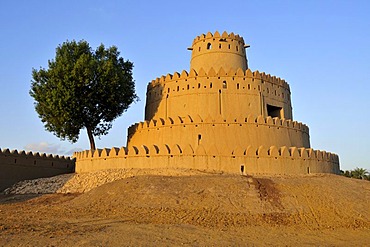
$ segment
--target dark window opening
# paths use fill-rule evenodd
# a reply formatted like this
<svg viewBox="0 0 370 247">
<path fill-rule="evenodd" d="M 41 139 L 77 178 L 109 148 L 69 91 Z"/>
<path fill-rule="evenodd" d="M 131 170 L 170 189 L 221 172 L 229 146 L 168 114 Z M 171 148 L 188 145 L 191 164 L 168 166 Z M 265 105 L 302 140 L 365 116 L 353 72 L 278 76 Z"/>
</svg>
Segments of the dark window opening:
<svg viewBox="0 0 370 247">
<path fill-rule="evenodd" d="M 210 84 L 210 88 L 212 88 L 212 81 Z"/>
<path fill-rule="evenodd" d="M 207 48 L 209 51 L 212 47 L 211 43 L 208 43 L 207 46 Z"/>
<path fill-rule="evenodd" d="M 202 138 L 201 134 L 198 134 L 198 146 L 201 142 L 201 138 Z"/>
<path fill-rule="evenodd" d="M 240 170 L 241 168 L 241 173 L 243 176 L 244 172 L 244 165 L 241 165 Z"/>
<path fill-rule="evenodd" d="M 220 50 L 222 46 L 220 45 L 222 44 L 219 44 L 219 48 Z"/>
<path fill-rule="evenodd" d="M 272 117 L 273 118 L 275 117 L 282 118 L 282 108 L 280 107 L 269 105 L 267 103 L 267 115 Z"/>
<path fill-rule="evenodd" d="M 227 82 L 225 81 L 223 81 L 223 88 L 226 89 L 227 87 Z"/>
<path fill-rule="evenodd" d="M 237 89 L 239 89 L 239 83 L 237 83 Z"/>
<path fill-rule="evenodd" d="M 307 173 L 310 174 L 310 167 L 307 167 Z"/>
</svg>

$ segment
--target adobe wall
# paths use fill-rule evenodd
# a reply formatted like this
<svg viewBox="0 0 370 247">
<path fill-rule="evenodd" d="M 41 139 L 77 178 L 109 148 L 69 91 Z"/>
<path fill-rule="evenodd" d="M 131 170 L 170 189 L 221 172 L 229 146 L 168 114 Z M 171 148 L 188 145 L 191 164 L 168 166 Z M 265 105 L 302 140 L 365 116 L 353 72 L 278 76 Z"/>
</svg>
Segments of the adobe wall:
<svg viewBox="0 0 370 247">
<path fill-rule="evenodd" d="M 249 115 L 245 117 L 223 119 L 222 117 L 214 119 L 209 116 L 203 120 L 198 114 L 197 116 L 178 117 L 163 119 L 154 119 L 136 124 L 129 127 L 128 134 L 128 141 L 127 146 L 152 145 L 159 145 L 166 144 L 170 146 L 177 144 L 181 146 L 191 145 L 192 147 L 196 147 L 201 144 L 206 148 L 210 147 L 214 144 L 217 149 L 227 153 L 237 146 L 244 146 L 253 145 L 258 146 L 262 145 L 267 146 L 283 146 L 310 147 L 309 130 L 307 126 L 299 122 L 283 119 Z"/>
<path fill-rule="evenodd" d="M 188 115 L 192 116 L 199 115 L 203 118 L 220 115 L 224 118 L 231 116 L 235 118 L 249 114 L 257 115 L 268 116 L 267 108 L 267 104 L 273 105 L 282 108 L 282 114 L 281 118 L 289 119 L 293 119 L 289 85 L 282 79 L 256 71 L 249 70 L 244 71 L 240 69 L 237 70 L 231 69 L 226 72 L 223 68 L 216 72 L 212 67 L 207 73 L 202 69 L 198 72 L 191 70 L 190 73 L 186 72 L 170 74 L 157 78 L 148 84 L 145 111 L 145 120 L 173 117 L 184 117 Z"/>
<path fill-rule="evenodd" d="M 193 41 L 192 46 L 189 50 L 192 50 L 192 55 L 190 64 L 190 68 L 198 71 L 202 68 L 207 71 L 213 67 L 217 72 L 221 68 L 231 68 L 236 69 L 240 68 L 245 71 L 248 67 L 246 56 L 245 48 L 246 48 L 243 38 L 233 33 L 227 34 L 227 32 L 223 32 L 221 36 L 217 31 L 213 34 L 209 32 L 196 37 Z"/>
<path fill-rule="evenodd" d="M 211 172 L 215 171 L 233 174 L 247 174 L 251 175 L 262 174 L 298 174 L 321 173 L 330 173 L 339 174 L 339 159 L 337 155 L 323 151 L 319 151 L 305 148 L 287 147 L 282 147 L 278 148 L 274 146 L 267 148 L 263 146 L 258 147 L 250 146 L 243 148 L 238 147 L 228 154 L 221 154 L 214 146 L 206 150 L 201 144 L 195 150 L 189 145 L 181 148 L 178 144 L 171 147 L 167 145 L 154 146 L 141 146 L 137 147 L 133 146 L 126 149 L 125 147 L 90 151 L 86 151 L 75 153 L 77 159 L 76 166 L 76 172 L 80 173 L 101 170 L 123 168 L 146 168 L 150 169 L 163 168 L 182 168 L 202 170 Z"/>
<path fill-rule="evenodd" d="M 75 160 L 69 157 L 49 155 L 22 151 L 20 153 L 16 150 L 10 151 L 9 149 L 1 150 L 0 148 L 0 192 L 17 182 L 24 180 L 55 176 L 57 175 L 74 172 L 75 166 Z"/>
</svg>

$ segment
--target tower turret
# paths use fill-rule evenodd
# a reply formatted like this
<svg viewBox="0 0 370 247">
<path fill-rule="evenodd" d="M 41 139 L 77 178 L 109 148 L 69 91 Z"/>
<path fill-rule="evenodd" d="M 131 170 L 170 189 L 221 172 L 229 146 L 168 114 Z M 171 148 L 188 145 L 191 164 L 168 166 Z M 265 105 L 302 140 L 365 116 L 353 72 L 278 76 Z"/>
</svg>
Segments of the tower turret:
<svg viewBox="0 0 370 247">
<path fill-rule="evenodd" d="M 213 67 L 214 70 L 217 71 L 221 68 L 227 71 L 227 70 L 232 69 L 236 70 L 239 68 L 244 71 L 248 69 L 248 65 L 247 61 L 245 48 L 249 48 L 249 45 L 245 45 L 243 38 L 233 33 L 228 34 L 225 30 L 221 36 L 217 30 L 214 34 L 209 32 L 205 35 L 203 34 L 195 38 L 192 45 L 188 50 L 192 50 L 192 55 L 190 65 L 190 69 L 195 69 L 193 70 L 198 71 L 202 68 L 206 71 Z"/>
</svg>

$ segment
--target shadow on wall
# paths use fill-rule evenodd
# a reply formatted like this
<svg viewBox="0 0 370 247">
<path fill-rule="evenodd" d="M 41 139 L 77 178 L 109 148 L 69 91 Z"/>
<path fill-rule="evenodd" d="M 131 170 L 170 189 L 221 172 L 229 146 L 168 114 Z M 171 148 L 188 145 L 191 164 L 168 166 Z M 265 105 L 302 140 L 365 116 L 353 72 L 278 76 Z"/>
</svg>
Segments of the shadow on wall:
<svg viewBox="0 0 370 247">
<path fill-rule="evenodd" d="M 166 112 L 168 108 L 169 107 L 166 101 L 168 100 L 168 93 L 164 98 L 165 93 L 163 91 L 164 88 L 162 84 L 157 83 L 154 87 L 153 84 L 153 80 L 152 82 L 148 84 L 147 89 L 146 97 L 145 114 L 145 119 L 146 121 L 150 121 L 155 116 L 158 111 L 160 106 L 165 108 Z M 134 124 L 129 127 L 132 127 L 128 129 L 128 133 L 126 147 L 130 141 L 131 137 L 135 134 L 136 130 L 136 128 L 131 128 L 136 124 Z M 160 78 L 157 78 L 158 83 Z"/>
<path fill-rule="evenodd" d="M 19 152 L 16 150 L 10 151 L 9 149 L 1 150 L 0 148 L 0 192 L 14 184 L 20 181 L 33 179 L 40 178 L 50 177 L 62 174 L 71 173 L 75 172 L 75 159 L 71 159 L 70 157 L 67 157 L 55 155 L 49 155 L 29 152 L 27 153 L 24 151 Z"/>
</svg>

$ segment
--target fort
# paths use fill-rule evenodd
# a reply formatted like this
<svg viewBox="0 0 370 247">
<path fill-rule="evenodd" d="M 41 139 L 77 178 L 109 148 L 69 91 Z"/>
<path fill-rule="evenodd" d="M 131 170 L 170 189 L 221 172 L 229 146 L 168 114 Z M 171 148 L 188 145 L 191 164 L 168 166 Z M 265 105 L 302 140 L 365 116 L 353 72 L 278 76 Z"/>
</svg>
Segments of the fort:
<svg viewBox="0 0 370 247">
<path fill-rule="evenodd" d="M 252 72 L 248 67 L 246 50 L 249 46 L 245 44 L 243 38 L 233 33 L 206 33 L 195 38 L 189 50 L 192 52 L 189 72 L 185 71 L 164 75 L 151 81 L 147 87 L 145 113 L 145 121 L 129 126 L 126 147 L 89 150 L 75 153 L 77 173 L 117 168 L 185 168 L 239 174 L 282 174 L 339 173 L 339 159 L 337 155 L 324 151 L 315 150 L 310 147 L 309 128 L 304 124 L 293 120 L 290 87 L 285 80 L 257 71 Z"/>
</svg>

